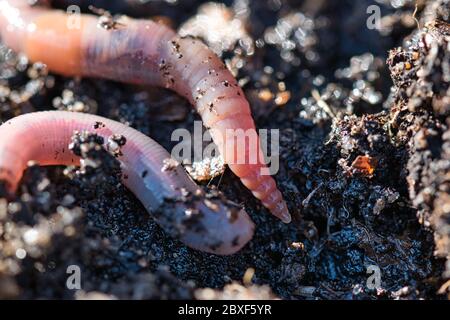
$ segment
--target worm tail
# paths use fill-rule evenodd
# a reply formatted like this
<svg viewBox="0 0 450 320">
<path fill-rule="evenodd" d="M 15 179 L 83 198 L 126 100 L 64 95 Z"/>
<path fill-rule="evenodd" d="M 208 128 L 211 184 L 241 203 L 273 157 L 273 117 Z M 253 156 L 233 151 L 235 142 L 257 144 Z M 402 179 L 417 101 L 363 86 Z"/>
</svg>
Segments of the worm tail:
<svg viewBox="0 0 450 320">
<path fill-rule="evenodd" d="M 291 222 L 291 217 L 281 193 L 278 189 L 274 180 L 269 174 L 265 164 L 254 122 L 251 115 L 251 109 L 241 88 L 220 59 L 215 55 L 200 41 L 195 39 L 174 37 L 167 44 L 165 54 L 169 62 L 172 73 L 177 75 L 177 82 L 173 83 L 173 89 L 182 94 L 193 104 L 202 118 L 204 125 L 209 128 L 212 137 L 229 167 L 241 180 L 246 187 L 276 216 L 286 223 Z"/>
<path fill-rule="evenodd" d="M 260 146 L 259 139 L 252 118 L 248 115 L 244 116 L 240 115 L 238 118 L 231 116 L 220 120 L 215 123 L 210 130 L 211 134 L 226 162 L 234 173 L 240 178 L 242 182 L 253 194 L 257 198 L 261 200 L 263 205 L 270 210 L 273 215 L 279 218 L 285 223 L 289 223 L 291 219 L 288 209 L 280 191 L 278 189 L 275 180 L 270 174 L 265 162 Z M 230 128 L 235 130 L 230 131 Z"/>
</svg>

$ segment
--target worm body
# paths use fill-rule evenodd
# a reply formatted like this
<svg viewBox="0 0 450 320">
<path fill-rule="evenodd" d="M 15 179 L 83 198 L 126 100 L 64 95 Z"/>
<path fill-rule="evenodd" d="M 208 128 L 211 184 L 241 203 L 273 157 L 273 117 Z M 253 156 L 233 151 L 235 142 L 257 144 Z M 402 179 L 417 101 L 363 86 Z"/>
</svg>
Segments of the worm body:
<svg viewBox="0 0 450 320">
<path fill-rule="evenodd" d="M 94 115 L 59 111 L 48 111 L 22 115 L 4 123 L 0 128 L 0 180 L 6 181 L 9 191 L 14 192 L 29 160 L 34 160 L 41 165 L 78 165 L 80 160 L 67 149 L 74 131 L 92 131 L 105 139 L 116 134 L 123 136 L 126 140 L 119 157 L 123 174 L 123 183 L 133 192 L 164 230 L 173 236 L 181 239 L 186 245 L 199 250 L 222 255 L 234 253 L 244 246 L 253 236 L 254 226 L 246 212 L 219 197 L 206 197 L 202 190 L 197 186 L 180 165 L 167 168 L 167 161 L 170 157 L 169 153 L 156 142 L 136 130 L 117 122 Z"/>
<path fill-rule="evenodd" d="M 286 204 L 272 177 L 260 173 L 266 167 L 258 139 L 244 149 L 244 158 L 248 159 L 256 157 L 256 161 L 236 162 L 238 144 L 235 137 L 227 137 L 226 130 L 242 129 L 251 134 L 257 135 L 249 104 L 241 88 L 220 59 L 200 41 L 192 38 L 180 38 L 172 29 L 148 20 L 137 20 L 125 17 L 104 27 L 99 27 L 99 19 L 91 15 L 69 15 L 61 11 L 28 6 L 26 0 L 0 0 L 0 31 L 3 41 L 14 50 L 23 52 L 33 61 L 40 61 L 46 64 L 50 70 L 69 76 L 81 76 L 98 77 L 130 83 L 159 86 L 171 89 L 188 99 L 201 116 L 205 126 L 211 130 L 212 137 L 225 161 L 248 189 L 276 216 L 288 224 L 291 220 Z"/>
</svg>

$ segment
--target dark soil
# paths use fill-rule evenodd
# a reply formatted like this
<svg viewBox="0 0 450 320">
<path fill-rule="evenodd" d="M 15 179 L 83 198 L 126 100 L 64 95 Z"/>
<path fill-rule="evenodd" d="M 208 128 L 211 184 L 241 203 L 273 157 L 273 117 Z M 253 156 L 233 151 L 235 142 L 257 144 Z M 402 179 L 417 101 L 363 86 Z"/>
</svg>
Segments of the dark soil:
<svg viewBox="0 0 450 320">
<path fill-rule="evenodd" d="M 245 26 L 243 39 L 222 39 L 231 46 L 217 49 L 239 80 L 251 104 L 258 128 L 280 128 L 281 152 L 280 171 L 276 178 L 295 220 L 287 226 L 271 216 L 229 170 L 208 184 L 216 186 L 232 200 L 243 205 L 256 224 L 256 234 L 252 241 L 235 256 L 221 257 L 194 251 L 166 235 L 132 194 L 120 182 L 120 166 L 116 159 L 98 145 L 102 142 L 94 136 L 74 138 L 76 152 L 85 143 L 83 156 L 100 164 L 81 168 L 40 167 L 30 163 L 16 196 L 6 199 L 0 187 L 0 298 L 97 298 L 144 299 L 211 298 L 356 299 L 449 299 L 450 259 L 450 172 L 450 49 L 450 0 L 418 1 L 419 29 L 413 15 L 414 1 L 363 1 L 272 0 L 256 1 L 236 0 L 224 2 Z M 0 122 L 31 111 L 60 109 L 95 113 L 130 125 L 155 139 L 169 150 L 175 143 L 169 140 L 172 130 L 181 127 L 192 129 L 197 116 L 186 101 L 171 92 L 156 88 L 144 88 L 94 79 L 73 79 L 51 74 L 39 63 L 29 64 L 27 58 L 0 47 Z M 142 17 L 157 16 L 178 28 L 197 13 L 203 1 L 152 1 L 145 5 L 123 6 L 124 1 L 90 1 L 113 12 Z M 366 27 L 367 6 L 379 4 L 382 14 L 381 30 L 371 30 Z M 66 287 L 68 265 L 81 267 L 82 290 L 71 290 Z M 367 286 L 369 266 L 378 266 L 381 271 L 381 287 L 372 290 Z"/>
</svg>

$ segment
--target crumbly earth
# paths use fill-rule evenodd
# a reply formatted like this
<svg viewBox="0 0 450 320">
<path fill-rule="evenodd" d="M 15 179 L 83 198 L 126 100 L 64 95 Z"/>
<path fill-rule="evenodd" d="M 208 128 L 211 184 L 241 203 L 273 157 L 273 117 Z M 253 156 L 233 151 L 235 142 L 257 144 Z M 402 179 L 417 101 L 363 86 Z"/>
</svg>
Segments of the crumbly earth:
<svg viewBox="0 0 450 320">
<path fill-rule="evenodd" d="M 120 182 L 120 167 L 117 159 L 102 147 L 102 141 L 94 136 L 75 135 L 71 148 L 84 159 L 82 168 L 40 167 L 31 162 L 15 197 L 7 197 L 0 183 L 0 298 L 137 299 L 219 299 L 223 298 L 342 299 L 449 299 L 450 205 L 449 189 L 450 133 L 449 128 L 450 80 L 449 38 L 450 0 L 418 1 L 417 13 L 413 17 L 414 1 L 328 1 L 306 0 L 223 1 L 227 8 L 205 8 L 203 1 L 152 1 L 148 4 L 123 7 L 123 1 L 91 1 L 116 13 L 156 17 L 187 33 L 204 34 L 193 21 L 197 13 L 225 12 L 224 23 L 240 23 L 242 40 L 217 30 L 223 41 L 206 37 L 237 77 L 250 101 L 258 128 L 280 128 L 280 170 L 276 178 L 294 217 L 293 223 L 286 225 L 271 216 L 227 169 L 223 175 L 202 183 L 205 188 L 216 186 L 231 200 L 244 206 L 256 224 L 255 238 L 237 255 L 222 257 L 194 251 L 166 235 L 132 194 Z M 66 78 L 48 73 L 41 63 L 30 64 L 27 59 L 2 46 L 0 50 L 0 121 L 31 111 L 60 109 L 99 114 L 128 124 L 155 139 L 169 150 L 176 142 L 170 141 L 170 133 L 176 128 L 193 129 L 193 121 L 199 119 L 185 100 L 170 92 L 156 88 L 144 88 L 103 80 Z M 373 3 L 381 8 L 382 18 L 379 30 L 368 30 L 366 8 Z M 68 288 L 68 266 L 76 265 L 81 269 L 81 291 Z M 380 269 L 381 285 L 374 289 L 371 273 L 374 267 Z M 221 28 L 216 19 L 203 19 L 206 28 Z"/>
</svg>

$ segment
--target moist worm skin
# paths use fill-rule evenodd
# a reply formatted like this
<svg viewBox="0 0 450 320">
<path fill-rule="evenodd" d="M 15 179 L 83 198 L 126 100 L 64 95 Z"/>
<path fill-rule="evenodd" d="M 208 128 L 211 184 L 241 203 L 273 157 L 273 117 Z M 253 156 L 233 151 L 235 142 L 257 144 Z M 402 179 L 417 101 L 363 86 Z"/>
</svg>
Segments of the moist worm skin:
<svg viewBox="0 0 450 320">
<path fill-rule="evenodd" d="M 60 11 L 28 6 L 26 0 L 0 0 L 0 33 L 4 42 L 16 51 L 23 52 L 33 61 L 40 61 L 46 64 L 50 70 L 69 76 L 84 76 L 104 78 L 128 83 L 161 86 L 175 91 L 189 100 L 201 116 L 205 126 L 211 130 L 211 135 L 225 161 L 246 187 L 276 216 L 288 224 L 292 220 L 281 193 L 278 189 L 272 176 L 261 174 L 261 169 L 266 167 L 258 141 L 246 147 L 244 160 L 256 155 L 257 161 L 243 164 L 236 161 L 239 142 L 233 139 L 225 138 L 227 129 L 242 129 L 257 135 L 249 104 L 241 88 L 220 59 L 201 41 L 190 38 L 180 38 L 172 29 L 148 20 L 139 20 L 123 17 L 111 28 L 99 27 L 99 18 L 89 15 L 73 16 Z"/>
<path fill-rule="evenodd" d="M 41 165 L 78 165 L 80 160 L 67 148 L 75 131 L 87 131 L 95 133 L 105 139 L 115 134 L 124 136 L 127 142 L 121 149 L 121 155 L 117 156 L 121 164 L 123 175 L 123 182 L 136 196 L 164 230 L 174 237 L 180 238 L 186 245 L 198 250 L 221 255 L 233 254 L 242 248 L 253 236 L 254 225 L 245 211 L 218 197 L 207 197 L 188 175 L 180 165 L 167 169 L 167 160 L 171 156 L 162 146 L 138 131 L 123 124 L 102 117 L 86 114 L 61 111 L 46 111 L 27 114 L 11 119 L 0 126 L 0 180 L 4 181 L 9 191 L 14 192 L 30 159 Z"/>
</svg>

